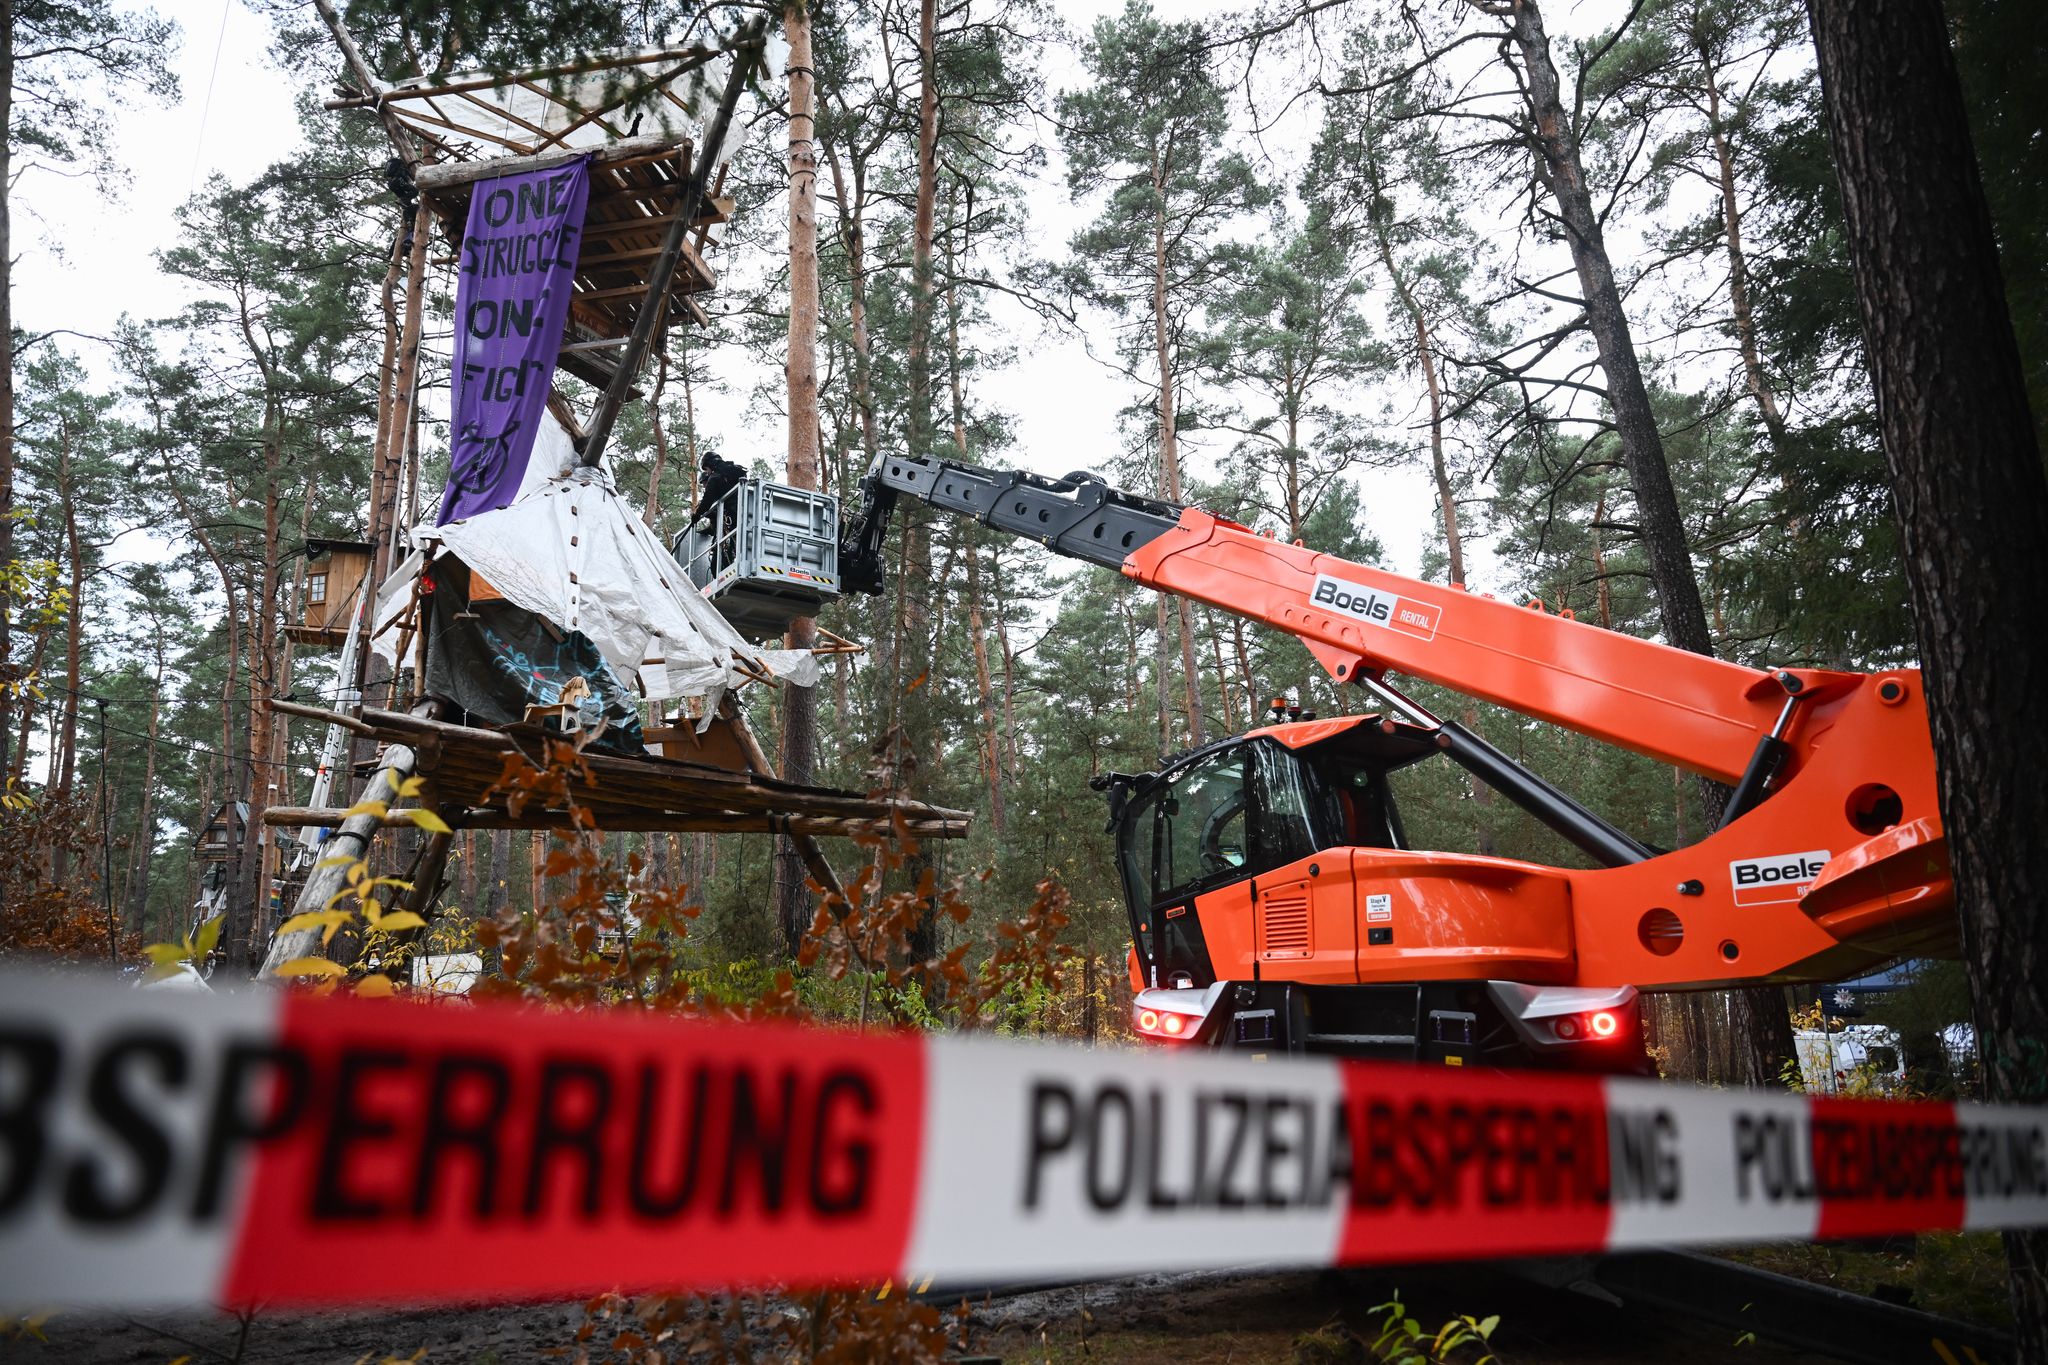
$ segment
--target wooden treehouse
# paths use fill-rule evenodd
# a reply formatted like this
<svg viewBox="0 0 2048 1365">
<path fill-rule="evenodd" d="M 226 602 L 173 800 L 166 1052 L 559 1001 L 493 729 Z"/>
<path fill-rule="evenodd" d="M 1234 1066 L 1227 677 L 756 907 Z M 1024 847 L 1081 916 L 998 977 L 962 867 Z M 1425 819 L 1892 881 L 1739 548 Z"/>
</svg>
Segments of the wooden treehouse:
<svg viewBox="0 0 2048 1365">
<path fill-rule="evenodd" d="M 375 546 L 366 542 L 309 538 L 305 544 L 306 566 L 299 621 L 284 626 L 286 637 L 304 645 L 342 647 L 368 588 Z"/>
<path fill-rule="evenodd" d="M 472 199 L 487 182 L 588 157 L 588 194 L 564 333 L 556 340 L 555 367 L 598 391 L 552 387 L 535 441 L 573 452 L 574 467 L 533 480 L 509 503 L 414 529 L 383 523 L 373 498 L 369 546 L 319 541 L 320 557 L 310 563 L 303 632 L 332 631 L 352 617 L 347 607 L 313 600 L 310 573 L 325 565 L 325 598 L 334 598 L 350 551 L 368 563 L 376 546 L 395 568 L 379 587 L 368 633 L 396 679 L 385 700 L 339 712 L 274 701 L 279 716 L 322 722 L 376 747 L 363 797 L 397 807 L 402 781 L 420 779 L 411 799 L 454 829 L 573 830 L 571 806 L 610 832 L 766 833 L 789 839 L 812 878 L 835 893 L 841 885 L 816 840 L 825 836 L 965 837 L 968 814 L 896 798 L 780 781 L 733 695 L 743 686 L 815 686 L 819 655 L 859 648 L 828 634 L 817 651 L 754 645 L 699 589 L 635 511 L 624 508 L 600 461 L 620 404 L 639 396 L 647 364 L 673 326 L 707 325 L 698 297 L 715 286 L 712 229 L 727 221 L 733 202 L 721 196 L 736 109 L 763 41 L 744 40 L 730 52 L 696 48 L 599 57 L 513 76 L 450 76 L 389 86 L 378 84 L 337 20 L 322 7 L 356 81 L 330 107 L 375 112 L 407 167 L 428 232 L 406 228 L 393 246 L 392 276 L 405 264 L 407 307 L 403 334 L 386 331 L 402 370 L 384 389 L 376 467 L 388 488 L 418 481 L 418 452 L 395 434 L 408 431 L 431 271 L 460 263 Z M 368 857 L 381 829 L 413 824 L 404 813 L 349 815 L 347 799 L 296 808 L 282 803 L 263 812 L 266 825 L 331 829 L 296 908 L 322 908 L 339 886 L 346 862 Z M 568 791 L 545 802 L 510 800 L 500 784 L 522 761 L 538 770 L 566 742 L 578 752 Z M 410 873 L 409 909 L 431 916 L 454 834 L 431 834 Z M 265 970 L 320 949 L 318 933 L 277 934 Z M 452 256 L 429 251 L 429 238 L 455 248 Z"/>
<path fill-rule="evenodd" d="M 682 211 L 681 201 L 692 172 L 693 143 L 679 133 L 635 138 L 593 149 L 589 199 L 564 343 L 558 354 L 559 368 L 601 389 L 613 382 L 621 354 L 649 297 L 652 270 L 662 252 L 665 234 Z M 691 235 L 681 243 L 679 265 L 668 288 L 652 335 L 657 344 L 671 326 L 709 323 L 693 296 L 714 289 L 717 277 L 702 255 L 712 227 L 726 222 L 733 201 L 713 196 L 691 213 Z M 567 150 L 424 167 L 415 176 L 422 198 L 444 224 L 458 225 L 466 219 L 474 185 L 507 174 L 545 168 L 581 153 Z M 636 384 L 653 348 L 649 347 L 630 379 Z M 628 389 L 627 397 L 640 397 L 637 386 Z"/>
<path fill-rule="evenodd" d="M 193 855 L 196 861 L 208 865 L 230 863 L 239 855 L 248 823 L 249 811 L 248 803 L 241 801 L 221 802 L 195 837 L 193 843 Z"/>
</svg>

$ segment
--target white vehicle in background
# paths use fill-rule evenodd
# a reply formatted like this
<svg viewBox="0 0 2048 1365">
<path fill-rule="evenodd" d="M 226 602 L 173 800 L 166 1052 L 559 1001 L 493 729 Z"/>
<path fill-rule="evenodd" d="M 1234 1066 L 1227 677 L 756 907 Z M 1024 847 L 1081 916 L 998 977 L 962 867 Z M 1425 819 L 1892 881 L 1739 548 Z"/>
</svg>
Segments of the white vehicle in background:
<svg viewBox="0 0 2048 1365">
<path fill-rule="evenodd" d="M 1902 1088 L 1905 1078 L 1904 1056 L 1896 1031 L 1882 1025 L 1849 1024 L 1832 1030 L 1796 1029 L 1795 1046 L 1805 1090 L 1814 1094 L 1888 1094 Z"/>
</svg>

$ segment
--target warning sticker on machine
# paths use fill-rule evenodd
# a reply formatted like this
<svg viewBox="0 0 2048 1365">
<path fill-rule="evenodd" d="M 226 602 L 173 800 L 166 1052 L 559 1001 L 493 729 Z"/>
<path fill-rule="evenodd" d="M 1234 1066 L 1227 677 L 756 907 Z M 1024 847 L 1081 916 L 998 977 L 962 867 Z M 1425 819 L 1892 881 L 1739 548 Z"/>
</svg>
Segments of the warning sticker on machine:
<svg viewBox="0 0 2048 1365">
<path fill-rule="evenodd" d="M 1366 897 L 1367 918 L 1369 922 L 1389 922 L 1392 918 L 1391 894 L 1370 894 Z"/>
<path fill-rule="evenodd" d="M 1440 618 L 1440 608 L 1419 601 L 1319 573 L 1316 579 L 1311 599 L 1313 603 L 1365 622 L 1389 628 L 1426 640 L 1435 638 Z"/>
<path fill-rule="evenodd" d="M 1809 851 L 1733 861 L 1729 864 L 1734 903 L 1744 906 L 1797 902 L 1804 891 L 1820 874 L 1832 856 L 1829 850 Z"/>
</svg>

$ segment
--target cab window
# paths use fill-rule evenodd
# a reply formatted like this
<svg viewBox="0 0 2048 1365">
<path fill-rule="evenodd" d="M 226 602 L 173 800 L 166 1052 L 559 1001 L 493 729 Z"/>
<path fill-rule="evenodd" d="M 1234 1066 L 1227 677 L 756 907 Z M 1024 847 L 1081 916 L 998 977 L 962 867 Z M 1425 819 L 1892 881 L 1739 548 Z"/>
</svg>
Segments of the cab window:
<svg viewBox="0 0 2048 1365">
<path fill-rule="evenodd" d="M 1254 872 L 1281 867 L 1341 841 L 1326 836 L 1336 820 L 1334 797 L 1295 752 L 1273 744 L 1259 744 L 1254 750 L 1260 785 L 1260 809 Z"/>
<path fill-rule="evenodd" d="M 1250 849 L 1251 814 L 1245 750 L 1237 747 L 1198 762 L 1133 804 L 1124 855 L 1127 883 L 1143 903 L 1154 905 L 1183 895 L 1200 884 L 1229 880 L 1245 869 Z"/>
</svg>

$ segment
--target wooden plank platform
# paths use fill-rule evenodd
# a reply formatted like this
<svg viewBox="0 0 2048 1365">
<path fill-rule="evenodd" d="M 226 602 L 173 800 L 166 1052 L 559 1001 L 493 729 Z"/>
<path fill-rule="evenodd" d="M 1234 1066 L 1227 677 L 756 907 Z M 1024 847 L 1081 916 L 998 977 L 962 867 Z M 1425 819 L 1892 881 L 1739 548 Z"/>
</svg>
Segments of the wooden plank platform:
<svg viewBox="0 0 2048 1365">
<path fill-rule="evenodd" d="M 970 813 L 907 800 L 879 800 L 835 789 L 808 786 L 668 758 L 624 756 L 585 751 L 591 779 L 572 783 L 572 800 L 590 810 L 600 829 L 614 831 L 774 832 L 823 835 L 888 834 L 900 823 L 917 838 L 964 838 Z M 366 708 L 360 718 L 361 731 L 382 743 L 409 745 L 418 756 L 418 772 L 428 784 L 420 804 L 431 807 L 460 807 L 471 813 L 466 822 L 476 827 L 559 827 L 566 818 L 563 811 L 527 810 L 513 818 L 500 798 L 486 796 L 502 775 L 506 758 L 517 751 L 538 768 L 549 734 L 532 725 L 498 730 L 458 725 L 395 712 Z"/>
</svg>

